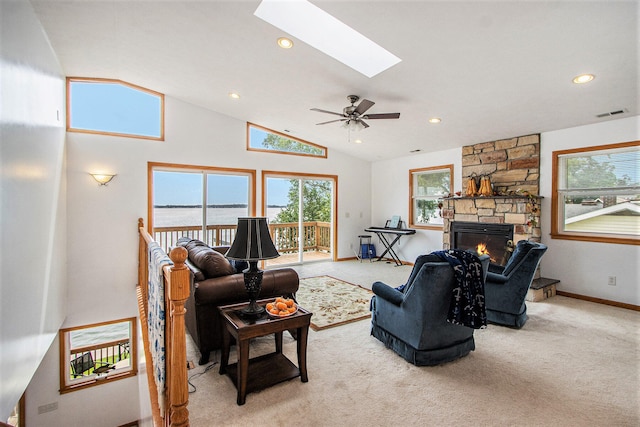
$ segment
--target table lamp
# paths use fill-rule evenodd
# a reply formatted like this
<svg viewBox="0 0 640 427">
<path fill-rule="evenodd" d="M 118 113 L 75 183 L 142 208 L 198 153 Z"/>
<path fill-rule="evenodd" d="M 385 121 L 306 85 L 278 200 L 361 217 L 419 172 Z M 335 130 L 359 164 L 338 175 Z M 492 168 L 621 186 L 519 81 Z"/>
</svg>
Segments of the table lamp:
<svg viewBox="0 0 640 427">
<path fill-rule="evenodd" d="M 226 258 L 237 260 L 246 260 L 249 264 L 249 268 L 243 271 L 245 287 L 250 300 L 249 306 L 240 311 L 245 315 L 249 317 L 258 317 L 265 311 L 264 307 L 258 305 L 256 301 L 260 293 L 263 274 L 263 271 L 258 268 L 257 262 L 261 260 L 273 259 L 280 256 L 274 245 L 270 235 L 266 217 L 246 217 L 238 219 L 236 235 L 231 247 L 226 254 Z"/>
</svg>

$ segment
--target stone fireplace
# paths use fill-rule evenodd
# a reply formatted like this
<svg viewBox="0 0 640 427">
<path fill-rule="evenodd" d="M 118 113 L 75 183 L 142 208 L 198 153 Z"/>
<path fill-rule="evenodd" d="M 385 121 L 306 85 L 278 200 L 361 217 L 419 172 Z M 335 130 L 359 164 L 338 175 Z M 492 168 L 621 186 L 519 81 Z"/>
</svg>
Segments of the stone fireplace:
<svg viewBox="0 0 640 427">
<path fill-rule="evenodd" d="M 452 224 L 456 222 L 483 224 L 498 224 L 511 225 L 513 229 L 512 242 L 516 243 L 520 240 L 540 241 L 541 234 L 540 225 L 539 169 L 540 137 L 536 134 L 504 140 L 493 141 L 462 147 L 462 190 L 466 189 L 468 180 L 486 176 L 490 178 L 494 195 L 486 196 L 467 196 L 463 193 L 443 200 L 442 214 L 444 221 L 443 248 L 448 249 L 456 246 L 455 236 L 452 232 Z M 497 263 L 501 264 L 502 257 L 498 256 Z"/>
</svg>

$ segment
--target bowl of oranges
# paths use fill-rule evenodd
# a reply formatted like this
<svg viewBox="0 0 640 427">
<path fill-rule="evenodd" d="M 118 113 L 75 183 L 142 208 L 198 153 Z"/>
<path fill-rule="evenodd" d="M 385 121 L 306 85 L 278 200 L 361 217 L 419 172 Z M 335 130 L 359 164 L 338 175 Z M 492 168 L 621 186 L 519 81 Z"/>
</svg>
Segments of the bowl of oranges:
<svg viewBox="0 0 640 427">
<path fill-rule="evenodd" d="M 278 297 L 272 302 L 267 303 L 265 307 L 267 312 L 269 316 L 278 318 L 279 317 L 286 317 L 292 315 L 296 313 L 298 309 L 296 304 L 294 300 L 290 298 Z"/>
</svg>

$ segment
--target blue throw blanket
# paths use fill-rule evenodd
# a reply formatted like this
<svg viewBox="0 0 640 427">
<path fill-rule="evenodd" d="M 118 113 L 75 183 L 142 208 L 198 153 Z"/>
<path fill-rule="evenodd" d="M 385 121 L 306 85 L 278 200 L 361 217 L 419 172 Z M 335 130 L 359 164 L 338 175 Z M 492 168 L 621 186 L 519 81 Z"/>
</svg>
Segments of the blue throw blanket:
<svg viewBox="0 0 640 427">
<path fill-rule="evenodd" d="M 164 275 L 163 270 L 163 266 L 174 264 L 156 242 L 151 242 L 148 248 L 149 252 L 148 289 L 148 336 L 153 365 L 153 367 L 146 367 L 153 370 L 157 388 L 161 413 L 165 414 L 164 400 L 162 397 L 164 393 L 166 379 L 165 350 L 165 316 L 166 318 Z"/>
<path fill-rule="evenodd" d="M 485 327 L 487 323 L 486 316 L 483 274 L 482 266 L 477 256 L 470 252 L 453 249 L 453 250 L 436 251 L 432 253 L 450 264 L 453 269 L 456 280 L 456 285 L 453 290 L 447 321 L 451 323 L 478 329 Z"/>
</svg>

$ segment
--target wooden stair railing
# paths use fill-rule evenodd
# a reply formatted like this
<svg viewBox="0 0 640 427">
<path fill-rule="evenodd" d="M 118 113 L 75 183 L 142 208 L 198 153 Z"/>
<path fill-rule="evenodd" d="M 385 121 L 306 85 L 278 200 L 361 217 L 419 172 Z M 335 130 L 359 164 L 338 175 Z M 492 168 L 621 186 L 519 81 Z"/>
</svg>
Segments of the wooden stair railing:
<svg viewBox="0 0 640 427">
<path fill-rule="evenodd" d="M 147 376 L 154 424 L 157 427 L 189 427 L 187 363 L 186 357 L 185 308 L 185 302 L 189 296 L 190 288 L 190 272 L 185 263 L 187 256 L 187 250 L 181 247 L 174 248 L 168 256 L 174 264 L 163 267 L 165 286 L 165 311 L 168 315 L 165 326 L 165 346 L 166 376 L 165 393 L 159 397 L 155 383 L 154 372 L 149 347 L 147 319 L 148 313 L 147 305 L 148 301 L 147 288 L 149 273 L 148 258 L 148 248 L 153 239 L 145 229 L 142 217 L 138 220 L 139 240 L 139 257 L 137 294 L 145 355 Z M 164 406 L 164 414 L 161 414 L 161 406 Z"/>
</svg>

